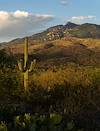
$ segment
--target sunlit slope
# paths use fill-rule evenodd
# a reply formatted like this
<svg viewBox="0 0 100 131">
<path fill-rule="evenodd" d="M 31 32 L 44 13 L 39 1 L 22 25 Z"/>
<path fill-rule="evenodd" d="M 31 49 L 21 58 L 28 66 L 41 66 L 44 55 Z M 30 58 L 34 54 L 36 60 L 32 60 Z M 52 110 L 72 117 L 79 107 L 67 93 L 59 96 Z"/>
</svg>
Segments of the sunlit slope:
<svg viewBox="0 0 100 131">
<path fill-rule="evenodd" d="M 29 54 L 34 58 L 35 58 L 40 61 L 54 61 L 58 60 L 64 63 L 68 62 L 72 62 L 85 65 L 95 65 L 95 64 L 99 65 L 100 63 L 100 40 L 98 39 L 89 39 L 71 38 L 72 37 L 66 39 L 57 40 L 46 42 L 37 42 L 29 40 Z M 19 54 L 23 54 L 24 43 L 15 43 L 5 48 L 6 52 L 8 52 L 14 54 L 14 55 Z"/>
</svg>

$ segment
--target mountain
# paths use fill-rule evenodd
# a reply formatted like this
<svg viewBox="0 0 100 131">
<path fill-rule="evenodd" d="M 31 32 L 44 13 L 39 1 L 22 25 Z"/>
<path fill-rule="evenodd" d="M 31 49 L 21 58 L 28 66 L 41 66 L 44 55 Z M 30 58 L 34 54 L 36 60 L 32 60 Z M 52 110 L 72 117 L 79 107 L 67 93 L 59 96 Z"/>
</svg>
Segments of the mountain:
<svg viewBox="0 0 100 131">
<path fill-rule="evenodd" d="M 52 27 L 51 27 L 44 31 L 40 33 L 33 35 L 29 37 L 29 51 L 30 59 L 36 59 L 40 62 L 45 63 L 49 65 L 55 65 L 70 63 L 74 63 L 82 65 L 96 65 L 100 66 L 100 39 L 99 41 L 100 35 L 100 25 L 86 23 L 81 25 L 74 24 L 74 23 L 69 22 L 65 25 L 59 25 Z M 6 53 L 10 55 L 17 56 L 20 54 L 21 55 L 23 54 L 23 50 L 24 44 L 23 46 L 24 41 L 24 38 L 19 38 L 6 43 L 1 45 L 0 48 L 5 50 Z"/>
<path fill-rule="evenodd" d="M 80 25 L 70 22 L 66 23 L 68 24 L 63 25 L 59 25 L 51 27 L 44 31 L 40 33 L 35 34 L 29 37 L 30 41 L 33 41 L 44 42 L 60 39 L 65 39 L 70 37 L 83 38 L 90 38 L 99 39 L 100 37 L 100 25 L 93 24 L 87 23 Z M 19 39 L 15 39 L 9 42 L 10 43 L 5 43 L 7 44 L 20 43 L 18 42 L 22 43 L 24 39 L 23 38 L 21 39 L 17 38 Z"/>
<path fill-rule="evenodd" d="M 75 23 L 68 22 L 67 24 L 63 25 L 59 25 L 52 27 L 41 33 L 31 36 L 31 39 L 36 40 L 45 41 L 49 41 L 59 39 L 65 38 L 66 39 L 67 37 L 71 37 L 84 38 L 96 38 L 94 39 L 98 38 L 96 39 L 100 38 L 100 25 L 86 23 L 81 25 L 73 24 Z"/>
<path fill-rule="evenodd" d="M 85 23 L 87 24 L 83 24 L 79 26 L 78 27 L 76 30 L 72 30 L 70 33 L 75 37 L 82 38 L 100 38 L 100 25 L 93 24 Z"/>
</svg>

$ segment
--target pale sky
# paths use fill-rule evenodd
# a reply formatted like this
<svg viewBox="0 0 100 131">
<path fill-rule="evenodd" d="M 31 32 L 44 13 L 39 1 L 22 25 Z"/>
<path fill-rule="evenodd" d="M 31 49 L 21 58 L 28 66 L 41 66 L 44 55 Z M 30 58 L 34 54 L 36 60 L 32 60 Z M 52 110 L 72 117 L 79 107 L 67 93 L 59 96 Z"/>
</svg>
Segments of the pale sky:
<svg viewBox="0 0 100 131">
<path fill-rule="evenodd" d="M 83 23 L 93 23 L 100 24 L 100 16 L 99 12 L 100 6 L 100 0 L 0 0 L 0 42 L 12 40 L 12 39 L 22 37 L 29 35 L 33 35 L 35 33 L 40 32 L 51 26 L 61 24 L 65 24 L 69 21 L 80 24 Z"/>
</svg>

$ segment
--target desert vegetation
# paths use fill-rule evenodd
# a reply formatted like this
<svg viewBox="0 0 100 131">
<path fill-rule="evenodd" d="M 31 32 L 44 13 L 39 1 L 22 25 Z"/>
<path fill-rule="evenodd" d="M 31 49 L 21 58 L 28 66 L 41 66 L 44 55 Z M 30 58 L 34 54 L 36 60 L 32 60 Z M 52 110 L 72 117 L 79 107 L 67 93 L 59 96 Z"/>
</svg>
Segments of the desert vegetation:
<svg viewBox="0 0 100 131">
<path fill-rule="evenodd" d="M 13 67 L 7 67 L 5 66 L 0 69 L 0 122 L 1 120 L 0 130 L 7 131 L 25 131 L 29 131 L 33 130 L 40 131 L 44 130 L 48 131 L 57 130 L 63 131 L 68 130 L 76 131 L 81 130 L 95 130 L 99 131 L 100 127 L 99 126 L 100 121 L 99 120 L 98 115 L 100 111 L 100 67 L 81 66 L 74 64 L 69 64 L 65 66 L 54 67 L 48 68 L 42 66 L 42 69 L 38 63 L 33 73 L 31 73 L 29 77 L 29 91 L 25 92 L 24 90 L 22 77 L 19 70 L 17 66 Z"/>
<path fill-rule="evenodd" d="M 35 36 L 29 38 L 29 55 L 28 52 L 28 48 L 26 48 L 23 56 L 23 39 L 18 39 L 13 41 L 4 47 L 0 51 L 0 131 L 99 131 L 100 129 L 100 116 L 99 118 L 100 110 L 100 39 L 93 39 L 89 38 L 87 39 L 71 37 L 64 37 L 62 36 L 59 38 L 43 42 L 42 40 L 37 41 L 33 40 Z M 48 34 L 48 37 L 55 36 L 52 31 L 52 34 Z M 48 28 L 47 33 L 53 30 Z M 58 28 L 59 27 L 55 27 L 58 32 L 59 34 Z M 76 27 L 81 28 L 76 25 L 72 25 Z M 84 32 L 81 32 L 81 35 L 84 35 Z M 44 35 L 42 34 L 36 35 L 38 40 L 38 35 Z M 27 38 L 25 46 L 27 47 Z M 72 29 L 70 33 L 74 33 Z M 87 25 L 84 25 L 82 28 Z M 62 25 L 59 29 L 62 28 Z M 10 48 L 9 44 L 11 44 Z M 36 59 L 36 61 L 33 60 Z"/>
</svg>

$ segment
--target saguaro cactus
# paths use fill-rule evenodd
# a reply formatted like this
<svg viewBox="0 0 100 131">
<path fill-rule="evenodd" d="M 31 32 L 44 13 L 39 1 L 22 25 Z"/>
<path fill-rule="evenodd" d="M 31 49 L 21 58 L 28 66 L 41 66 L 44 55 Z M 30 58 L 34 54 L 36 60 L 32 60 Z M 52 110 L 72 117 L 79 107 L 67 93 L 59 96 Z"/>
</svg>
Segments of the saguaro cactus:
<svg viewBox="0 0 100 131">
<path fill-rule="evenodd" d="M 19 69 L 22 73 L 23 75 L 23 79 L 25 91 L 29 90 L 28 89 L 29 77 L 29 71 L 30 73 L 33 69 L 36 63 L 36 60 L 32 61 L 30 67 L 28 67 L 28 37 L 25 38 L 24 52 L 24 62 L 20 61 L 18 61 L 18 65 Z"/>
</svg>

